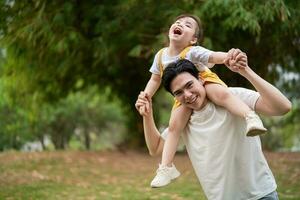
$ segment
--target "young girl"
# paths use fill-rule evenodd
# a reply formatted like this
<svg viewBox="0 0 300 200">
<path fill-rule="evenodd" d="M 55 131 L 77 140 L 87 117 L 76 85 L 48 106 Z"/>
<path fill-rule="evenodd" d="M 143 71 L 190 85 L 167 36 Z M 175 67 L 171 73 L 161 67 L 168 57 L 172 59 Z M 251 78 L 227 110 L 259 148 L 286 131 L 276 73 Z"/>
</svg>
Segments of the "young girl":
<svg viewBox="0 0 300 200">
<path fill-rule="evenodd" d="M 235 57 L 235 55 L 231 55 L 230 50 L 228 53 L 211 51 L 200 46 L 196 46 L 202 35 L 202 30 L 200 20 L 196 16 L 185 14 L 177 17 L 169 30 L 169 46 L 159 51 L 155 56 L 154 61 L 150 69 L 152 74 L 150 79 L 148 82 L 144 91 L 150 99 L 155 94 L 161 83 L 161 78 L 164 69 L 167 65 L 180 59 L 188 59 L 196 65 L 199 71 L 199 75 L 204 84 L 207 95 L 210 100 L 216 104 L 224 107 L 232 113 L 237 115 L 245 119 L 247 125 L 246 136 L 253 136 L 262 134 L 266 131 L 258 115 L 253 111 L 243 102 L 238 98 L 232 95 L 223 81 L 214 73 L 209 70 L 206 66 L 212 67 L 215 64 L 225 64 L 224 61 L 229 57 Z M 192 111 L 185 106 L 181 106 L 178 102 L 175 102 L 171 114 L 169 125 L 169 134 L 164 146 L 161 163 L 158 168 L 156 176 L 151 183 L 151 187 L 161 187 L 170 183 L 173 179 L 177 178 L 180 174 L 172 163 L 178 144 L 180 134 L 185 127 L 188 121 Z M 186 101 L 192 104 L 196 99 L 191 95 Z M 147 112 L 148 108 L 143 107 L 138 108 Z"/>
</svg>

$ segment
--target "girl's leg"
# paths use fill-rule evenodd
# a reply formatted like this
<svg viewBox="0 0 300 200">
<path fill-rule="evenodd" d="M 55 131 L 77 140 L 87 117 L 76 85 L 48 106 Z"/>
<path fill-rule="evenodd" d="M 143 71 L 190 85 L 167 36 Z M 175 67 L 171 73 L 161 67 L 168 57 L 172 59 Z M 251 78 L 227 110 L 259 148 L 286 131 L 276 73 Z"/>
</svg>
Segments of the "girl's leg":
<svg viewBox="0 0 300 200">
<path fill-rule="evenodd" d="M 157 171 L 157 173 L 151 183 L 151 187 L 162 187 L 170 183 L 173 179 L 177 178 L 180 174 L 177 170 L 173 164 L 173 159 L 176 152 L 179 139 L 181 133 L 185 127 L 190 117 L 191 113 L 191 109 L 190 109 L 182 105 L 172 110 L 169 125 L 168 135 L 166 141 L 165 141 L 163 150 L 162 155 L 162 160 Z"/>
<path fill-rule="evenodd" d="M 266 132 L 266 130 L 261 120 L 257 114 L 252 110 L 251 111 L 250 107 L 237 97 L 230 93 L 230 91 L 225 87 L 219 84 L 213 83 L 209 83 L 205 85 L 205 87 L 208 98 L 213 102 L 218 105 L 224 107 L 229 111 L 234 114 L 243 118 L 245 118 L 247 127 L 246 128 L 246 132 L 247 136 L 254 136 L 262 134 Z"/>
<path fill-rule="evenodd" d="M 186 126 L 191 114 L 192 110 L 182 105 L 172 110 L 170 119 L 169 124 L 168 136 L 165 142 L 162 154 L 162 159 L 161 164 L 164 165 L 171 166 L 175 154 L 177 149 L 179 138 L 181 133 L 185 127 Z"/>
</svg>

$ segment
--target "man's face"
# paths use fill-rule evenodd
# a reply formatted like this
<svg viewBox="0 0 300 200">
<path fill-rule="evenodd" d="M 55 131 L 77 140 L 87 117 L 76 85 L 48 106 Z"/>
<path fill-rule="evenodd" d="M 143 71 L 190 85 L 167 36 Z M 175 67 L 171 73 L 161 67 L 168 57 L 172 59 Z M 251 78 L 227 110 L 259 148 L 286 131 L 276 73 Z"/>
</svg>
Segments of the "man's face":
<svg viewBox="0 0 300 200">
<path fill-rule="evenodd" d="M 204 107 L 207 101 L 206 96 L 206 92 L 201 82 L 189 73 L 187 72 L 183 72 L 175 77 L 172 81 L 170 85 L 171 90 L 176 99 L 183 105 L 184 105 L 194 110 L 199 110 Z"/>
</svg>

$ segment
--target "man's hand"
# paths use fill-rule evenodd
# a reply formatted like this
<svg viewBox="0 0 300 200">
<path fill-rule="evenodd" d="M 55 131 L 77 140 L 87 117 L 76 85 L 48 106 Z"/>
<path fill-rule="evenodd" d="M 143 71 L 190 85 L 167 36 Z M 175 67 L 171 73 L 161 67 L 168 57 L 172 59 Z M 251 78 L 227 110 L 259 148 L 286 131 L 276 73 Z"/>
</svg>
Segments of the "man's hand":
<svg viewBox="0 0 300 200">
<path fill-rule="evenodd" d="M 152 103 L 151 98 L 149 98 L 147 94 L 145 92 L 141 91 L 135 104 L 135 106 L 138 111 L 140 115 L 144 116 L 148 116 L 152 111 Z"/>
<path fill-rule="evenodd" d="M 228 55 L 224 62 L 225 64 L 231 71 L 239 73 L 247 67 L 248 67 L 247 59 L 247 55 L 239 49 L 231 49 L 228 51 Z"/>
</svg>

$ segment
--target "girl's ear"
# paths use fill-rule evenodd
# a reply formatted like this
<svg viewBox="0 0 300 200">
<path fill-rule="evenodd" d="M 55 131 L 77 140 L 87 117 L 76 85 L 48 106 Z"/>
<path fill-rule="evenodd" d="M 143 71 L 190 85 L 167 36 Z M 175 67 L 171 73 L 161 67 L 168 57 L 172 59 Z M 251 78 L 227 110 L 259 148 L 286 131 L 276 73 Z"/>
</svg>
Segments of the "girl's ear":
<svg viewBox="0 0 300 200">
<path fill-rule="evenodd" d="M 198 38 L 196 37 L 194 37 L 190 42 L 191 45 L 195 45 L 197 42 Z"/>
</svg>

